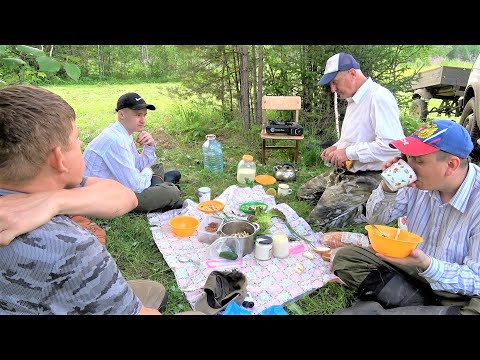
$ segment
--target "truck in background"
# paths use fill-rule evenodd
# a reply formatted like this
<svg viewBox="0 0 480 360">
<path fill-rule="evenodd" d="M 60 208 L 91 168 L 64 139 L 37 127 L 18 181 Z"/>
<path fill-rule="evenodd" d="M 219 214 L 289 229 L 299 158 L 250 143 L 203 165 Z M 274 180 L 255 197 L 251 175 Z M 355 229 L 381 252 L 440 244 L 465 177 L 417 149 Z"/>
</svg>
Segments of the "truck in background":
<svg viewBox="0 0 480 360">
<path fill-rule="evenodd" d="M 459 123 L 467 129 L 471 136 L 474 144 L 474 149 L 471 156 L 475 159 L 480 159 L 480 83 L 480 54 L 476 59 L 469 75 L 466 87 L 463 96 L 460 100 L 460 106 L 462 110 Z"/>
</svg>

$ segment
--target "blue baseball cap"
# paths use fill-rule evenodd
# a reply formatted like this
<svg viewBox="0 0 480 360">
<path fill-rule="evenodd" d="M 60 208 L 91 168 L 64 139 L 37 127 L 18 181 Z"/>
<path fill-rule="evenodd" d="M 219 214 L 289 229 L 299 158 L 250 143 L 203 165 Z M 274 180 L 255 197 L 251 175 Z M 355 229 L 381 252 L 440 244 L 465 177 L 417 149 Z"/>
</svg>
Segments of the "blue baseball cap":
<svg viewBox="0 0 480 360">
<path fill-rule="evenodd" d="M 447 153 L 463 158 L 467 158 L 473 149 L 474 146 L 470 135 L 464 127 L 452 120 L 435 120 L 427 123 L 414 132 L 412 135 L 403 139 L 394 141 L 389 144 L 390 148 L 395 148 L 407 155 L 412 156 L 418 156 L 430 154 L 441 150 Z"/>
<path fill-rule="evenodd" d="M 351 69 L 351 68 L 360 69 L 360 65 L 355 58 L 351 55 L 347 53 L 341 52 L 329 58 L 326 63 L 324 74 L 317 85 L 325 85 L 331 82 L 336 76 L 339 71 L 343 71 Z"/>
</svg>

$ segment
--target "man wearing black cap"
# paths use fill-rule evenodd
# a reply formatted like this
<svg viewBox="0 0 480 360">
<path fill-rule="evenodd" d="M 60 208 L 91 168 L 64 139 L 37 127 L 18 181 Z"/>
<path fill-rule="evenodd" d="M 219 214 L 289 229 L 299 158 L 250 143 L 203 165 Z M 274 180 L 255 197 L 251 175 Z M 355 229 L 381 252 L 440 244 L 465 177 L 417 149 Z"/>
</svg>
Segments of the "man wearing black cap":
<svg viewBox="0 0 480 360">
<path fill-rule="evenodd" d="M 398 150 L 389 147 L 388 142 L 405 137 L 399 117 L 399 110 L 396 100 L 391 92 L 364 75 L 360 69 L 360 64 L 352 55 L 341 52 L 329 58 L 319 85 L 330 85 L 330 90 L 348 102 L 339 140 L 322 152 L 321 157 L 327 165 L 336 167 L 333 171 L 326 172 L 308 181 L 299 188 L 297 195 L 298 199 L 317 202 L 308 219 L 309 222 L 321 226 L 326 229 L 364 222 L 365 204 L 372 191 L 379 183 L 381 170 L 384 162 L 399 154 Z"/>
<path fill-rule="evenodd" d="M 86 166 L 85 175 L 113 179 L 118 181 L 135 192 L 138 199 L 138 206 L 132 211 L 137 212 L 147 212 L 158 209 L 164 211 L 182 207 L 183 202 L 180 198 L 180 191 L 177 185 L 181 176 L 180 171 L 174 170 L 165 173 L 162 164 L 155 162 L 157 158 L 155 151 L 156 144 L 151 134 L 144 130 L 148 110 L 155 110 L 155 106 L 147 103 L 138 93 L 126 93 L 117 100 L 117 121 L 105 129 L 87 145 L 83 154 Z M 142 147 L 141 153 L 139 153 L 132 134 L 138 132 L 136 143 Z"/>
<path fill-rule="evenodd" d="M 338 250 L 333 260 L 333 271 L 348 287 L 357 291 L 361 300 L 352 307 L 337 314 L 480 314 L 480 212 L 480 167 L 470 162 L 469 155 L 473 148 L 471 137 L 465 128 L 452 120 L 435 120 L 424 125 L 409 137 L 391 142 L 390 146 L 401 151 L 404 158 L 416 173 L 417 179 L 411 186 L 392 192 L 382 180 L 367 202 L 367 220 L 374 224 L 387 224 L 401 216 L 407 216 L 409 231 L 422 237 L 423 241 L 406 257 L 400 258 L 385 256 L 367 247 L 343 247 Z M 385 169 L 399 158 L 395 158 L 384 164 Z"/>
</svg>

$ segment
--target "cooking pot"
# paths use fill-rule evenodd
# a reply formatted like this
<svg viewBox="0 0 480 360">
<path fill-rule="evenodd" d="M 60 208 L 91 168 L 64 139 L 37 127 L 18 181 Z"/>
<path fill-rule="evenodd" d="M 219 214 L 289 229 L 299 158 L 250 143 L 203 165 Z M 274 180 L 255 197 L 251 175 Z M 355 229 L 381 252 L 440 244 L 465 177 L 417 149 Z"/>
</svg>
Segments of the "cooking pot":
<svg viewBox="0 0 480 360">
<path fill-rule="evenodd" d="M 296 173 L 298 170 L 296 166 L 290 163 L 286 163 L 282 164 L 279 164 L 274 167 L 275 174 L 275 178 L 280 181 L 288 182 L 289 181 L 295 181 L 296 179 Z"/>
<path fill-rule="evenodd" d="M 260 227 L 257 223 L 253 223 L 245 220 L 238 219 L 235 219 L 224 222 L 219 229 L 220 236 L 230 236 L 233 234 L 245 232 L 250 235 L 242 238 L 238 237 L 243 246 L 243 250 L 242 257 L 252 252 L 254 248 L 256 234 L 260 228 Z"/>
</svg>

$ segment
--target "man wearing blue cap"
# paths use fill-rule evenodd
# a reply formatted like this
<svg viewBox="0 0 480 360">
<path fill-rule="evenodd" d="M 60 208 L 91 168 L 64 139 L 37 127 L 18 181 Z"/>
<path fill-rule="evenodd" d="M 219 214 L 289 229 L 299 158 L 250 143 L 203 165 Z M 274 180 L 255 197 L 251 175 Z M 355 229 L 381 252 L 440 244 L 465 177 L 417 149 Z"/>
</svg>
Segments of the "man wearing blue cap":
<svg viewBox="0 0 480 360">
<path fill-rule="evenodd" d="M 423 241 L 406 258 L 395 258 L 384 256 L 369 248 L 359 247 L 346 247 L 338 249 L 333 261 L 333 271 L 351 288 L 357 291 L 360 299 L 352 308 L 340 311 L 339 314 L 480 314 L 480 229 L 480 167 L 470 162 L 469 155 L 473 148 L 471 137 L 465 128 L 451 120 L 436 120 L 426 124 L 409 137 L 391 142 L 390 146 L 401 151 L 403 157 L 416 173 L 417 179 L 412 185 L 393 192 L 382 182 L 373 192 L 367 203 L 367 218 L 370 223 L 387 224 L 401 216 L 408 216 L 408 230 L 422 237 Z M 400 158 L 395 158 L 385 163 L 386 168 Z"/>
<path fill-rule="evenodd" d="M 388 146 L 389 142 L 405 137 L 400 121 L 398 105 L 392 93 L 363 74 L 359 63 L 352 55 L 342 52 L 329 58 L 319 85 L 329 85 L 331 91 L 348 102 L 339 140 L 322 152 L 321 156 L 325 163 L 336 167 L 333 171 L 324 173 L 310 180 L 299 188 L 297 195 L 300 200 L 318 201 L 307 220 L 326 229 L 364 222 L 365 204 L 372 191 L 379 184 L 382 166 L 387 160 L 399 155 L 399 151 Z"/>
</svg>

